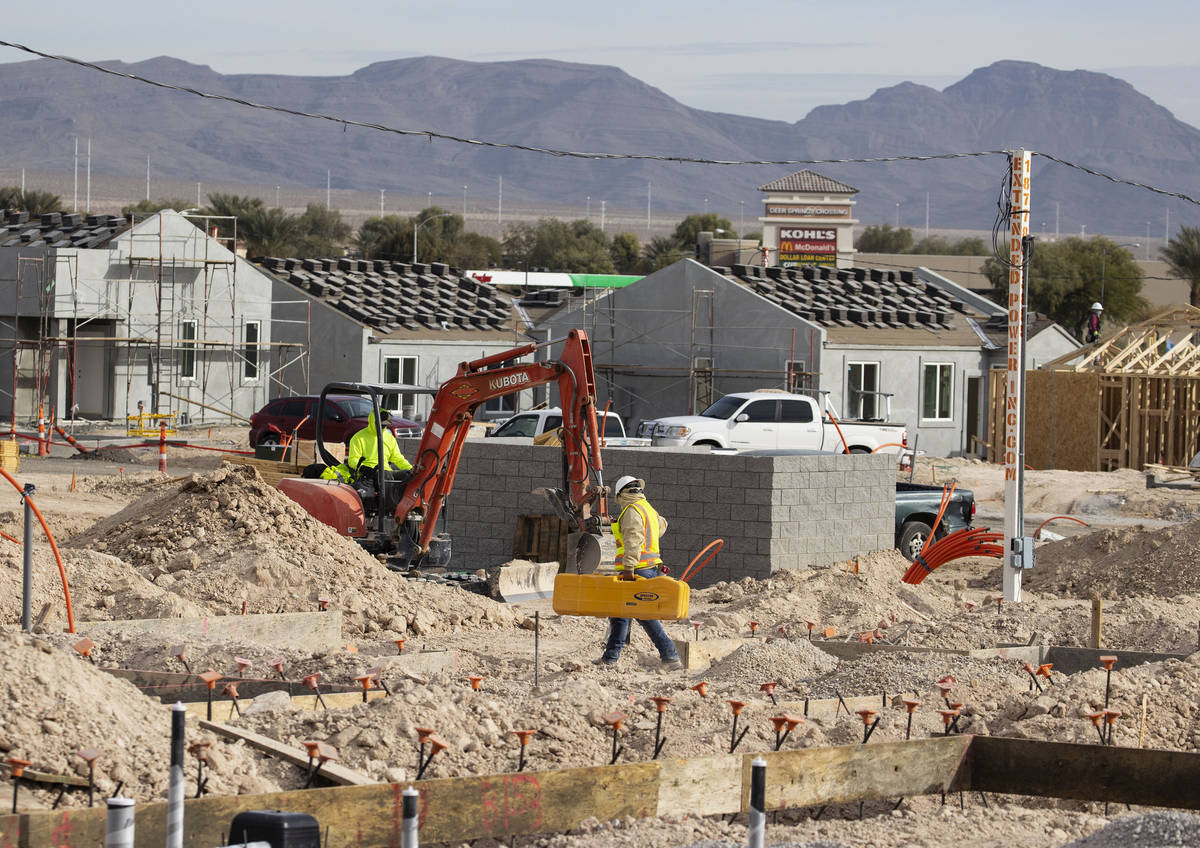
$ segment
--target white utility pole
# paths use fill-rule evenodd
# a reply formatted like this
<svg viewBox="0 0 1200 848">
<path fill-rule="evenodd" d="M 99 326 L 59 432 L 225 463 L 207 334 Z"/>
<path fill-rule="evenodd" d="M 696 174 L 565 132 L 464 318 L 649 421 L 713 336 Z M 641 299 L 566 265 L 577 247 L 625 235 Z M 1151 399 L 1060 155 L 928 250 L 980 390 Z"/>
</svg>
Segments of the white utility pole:
<svg viewBox="0 0 1200 848">
<path fill-rule="evenodd" d="M 380 188 L 380 215 L 381 219 L 384 216 L 385 200 L 384 201 L 385 189 Z"/>
<path fill-rule="evenodd" d="M 647 184 L 647 233 L 649 233 L 651 229 L 651 184 L 649 181 Z"/>
<path fill-rule="evenodd" d="M 1164 236 L 1164 245 L 1170 242 L 1170 217 L 1169 206 L 1166 210 Z"/>
<path fill-rule="evenodd" d="M 150 155 L 147 153 L 146 162 L 146 181 L 145 198 L 148 202 L 150 198 L 150 184 L 151 174 Z"/>
<path fill-rule="evenodd" d="M 1025 238 L 1029 235 L 1031 151 L 1026 150 L 1010 151 L 1011 165 L 1009 236 L 1008 316 L 1004 454 L 1005 480 L 1004 550 L 1002 564 L 1004 599 L 1009 602 L 1021 602 L 1022 571 L 1033 564 L 1032 538 L 1024 533 L 1025 402 L 1025 323 L 1027 311 L 1027 290 L 1025 270 L 1026 252 Z"/>
<path fill-rule="evenodd" d="M 26 189 L 25 168 L 21 168 L 21 190 L 23 196 Z"/>
<path fill-rule="evenodd" d="M 91 139 L 89 136 L 87 144 L 86 165 L 86 189 L 85 212 L 90 213 L 90 182 L 91 160 Z"/>
<path fill-rule="evenodd" d="M 502 224 L 502 175 L 498 179 L 498 224 Z"/>
<path fill-rule="evenodd" d="M 468 185 L 463 185 L 463 203 L 462 216 L 465 223 L 467 215 L 467 199 Z"/>
<path fill-rule="evenodd" d="M 600 224 L 601 231 L 604 232 L 606 224 L 606 201 L 602 199 L 601 203 Z"/>
<path fill-rule="evenodd" d="M 327 210 L 331 208 L 331 172 L 327 169 L 327 181 L 326 204 Z"/>
<path fill-rule="evenodd" d="M 78 135 L 74 140 L 73 178 L 73 211 L 78 212 L 78 164 L 79 154 Z"/>
<path fill-rule="evenodd" d="M 201 207 L 201 182 L 196 182 L 196 203 L 197 207 Z"/>
<path fill-rule="evenodd" d="M 586 196 L 586 219 L 590 224 L 590 196 Z"/>
<path fill-rule="evenodd" d="M 275 198 L 276 202 L 275 204 L 276 208 L 280 207 L 280 187 L 281 186 L 277 185 L 275 194 L 277 194 Z"/>
<path fill-rule="evenodd" d="M 926 192 L 925 201 L 925 238 L 928 239 L 930 232 L 930 197 L 928 192 Z"/>
</svg>

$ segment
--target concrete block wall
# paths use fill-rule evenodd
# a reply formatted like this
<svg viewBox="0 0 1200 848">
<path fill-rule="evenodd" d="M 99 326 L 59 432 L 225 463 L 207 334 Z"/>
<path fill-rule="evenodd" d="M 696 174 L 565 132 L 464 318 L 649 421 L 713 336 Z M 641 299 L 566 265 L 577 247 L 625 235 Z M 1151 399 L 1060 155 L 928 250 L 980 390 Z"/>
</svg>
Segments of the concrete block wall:
<svg viewBox="0 0 1200 848">
<path fill-rule="evenodd" d="M 757 457 L 713 454 L 706 449 L 606 448 L 603 453 L 605 480 L 610 485 L 627 473 L 647 480 L 647 497 L 670 525 L 661 542 L 664 559 L 676 577 L 705 545 L 717 537 L 726 540 L 720 553 L 692 583 L 698 587 L 746 576 L 767 577 L 774 571 L 828 565 L 871 550 L 889 548 L 894 544 L 894 457 L 879 455 L 786 456 Z M 531 491 L 544 486 L 561 486 L 561 448 L 468 439 L 444 514 L 452 542 L 452 562 L 459 568 L 476 569 L 510 560 L 517 515 L 553 513 L 546 500 Z M 415 462 L 418 441 L 400 440 L 404 455 Z"/>
</svg>

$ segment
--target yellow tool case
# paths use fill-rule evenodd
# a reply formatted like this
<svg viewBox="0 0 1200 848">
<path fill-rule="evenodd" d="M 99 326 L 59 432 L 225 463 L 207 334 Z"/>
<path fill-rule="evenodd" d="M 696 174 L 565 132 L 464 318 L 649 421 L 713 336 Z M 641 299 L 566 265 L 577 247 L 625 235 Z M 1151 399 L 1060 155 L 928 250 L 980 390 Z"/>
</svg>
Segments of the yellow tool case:
<svg viewBox="0 0 1200 848">
<path fill-rule="evenodd" d="M 691 587 L 685 582 L 664 576 L 623 580 L 613 575 L 560 573 L 555 578 L 552 607 L 557 614 L 570 615 L 621 618 L 670 620 L 686 619 L 688 613 Z"/>
</svg>

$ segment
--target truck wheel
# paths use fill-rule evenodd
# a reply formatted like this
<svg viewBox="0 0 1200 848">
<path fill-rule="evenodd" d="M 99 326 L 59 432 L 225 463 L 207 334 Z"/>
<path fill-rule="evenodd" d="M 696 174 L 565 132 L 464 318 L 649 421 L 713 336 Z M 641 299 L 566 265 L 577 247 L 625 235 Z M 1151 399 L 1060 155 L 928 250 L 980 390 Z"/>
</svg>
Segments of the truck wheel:
<svg viewBox="0 0 1200 848">
<path fill-rule="evenodd" d="M 930 525 L 922 521 L 906 521 L 902 526 L 897 547 L 908 561 L 912 561 L 928 542 L 931 531 Z"/>
<path fill-rule="evenodd" d="M 720 449 L 721 446 L 717 443 L 709 440 L 703 440 L 695 443 L 691 446 L 698 447 L 702 447 L 707 446 L 713 449 Z"/>
<path fill-rule="evenodd" d="M 259 438 L 258 445 L 261 446 L 278 446 L 280 443 L 278 436 L 272 433 L 268 433 Z"/>
<path fill-rule="evenodd" d="M 865 447 L 859 446 L 854 446 L 849 449 L 849 454 L 870 454 L 871 450 Z"/>
</svg>

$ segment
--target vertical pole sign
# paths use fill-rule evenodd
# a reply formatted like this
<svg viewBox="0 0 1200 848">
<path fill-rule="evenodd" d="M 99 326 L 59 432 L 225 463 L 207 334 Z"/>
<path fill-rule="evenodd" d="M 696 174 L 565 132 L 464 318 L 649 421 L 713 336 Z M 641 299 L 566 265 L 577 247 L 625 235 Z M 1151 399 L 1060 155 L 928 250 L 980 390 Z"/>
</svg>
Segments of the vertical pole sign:
<svg viewBox="0 0 1200 848">
<path fill-rule="evenodd" d="M 1022 569 L 1032 567 L 1032 540 L 1024 535 L 1023 495 L 1025 447 L 1024 441 L 1025 397 L 1025 324 L 1027 312 L 1026 259 L 1026 238 L 1029 233 L 1031 152 L 1026 150 L 1010 151 L 1011 169 L 1009 239 L 1008 333 L 1005 405 L 1005 507 L 1004 526 L 1003 595 L 1007 602 L 1021 602 Z"/>
</svg>

